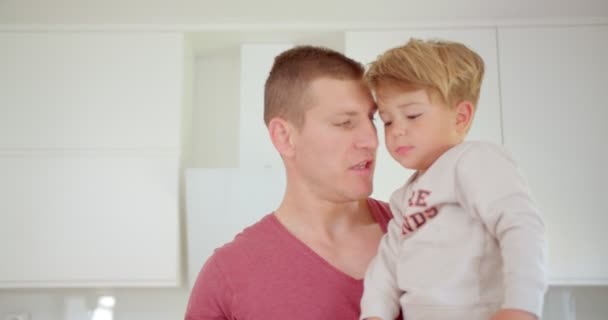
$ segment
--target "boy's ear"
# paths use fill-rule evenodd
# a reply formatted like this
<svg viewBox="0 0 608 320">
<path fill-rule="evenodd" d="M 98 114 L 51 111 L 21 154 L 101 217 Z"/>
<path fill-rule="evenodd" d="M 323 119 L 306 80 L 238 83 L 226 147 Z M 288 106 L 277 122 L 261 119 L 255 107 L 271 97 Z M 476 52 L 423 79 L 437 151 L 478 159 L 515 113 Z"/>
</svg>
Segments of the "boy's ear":
<svg viewBox="0 0 608 320">
<path fill-rule="evenodd" d="M 268 125 L 268 129 L 271 140 L 275 148 L 279 153 L 283 157 L 292 157 L 295 152 L 294 143 L 293 144 L 295 129 L 292 124 L 285 120 L 284 119 L 275 117 L 269 121 Z"/>
<path fill-rule="evenodd" d="M 459 133 L 466 133 L 470 127 L 474 116 L 474 106 L 472 102 L 465 100 L 459 103 L 456 107 L 455 112 L 456 110 L 456 126 Z"/>
</svg>

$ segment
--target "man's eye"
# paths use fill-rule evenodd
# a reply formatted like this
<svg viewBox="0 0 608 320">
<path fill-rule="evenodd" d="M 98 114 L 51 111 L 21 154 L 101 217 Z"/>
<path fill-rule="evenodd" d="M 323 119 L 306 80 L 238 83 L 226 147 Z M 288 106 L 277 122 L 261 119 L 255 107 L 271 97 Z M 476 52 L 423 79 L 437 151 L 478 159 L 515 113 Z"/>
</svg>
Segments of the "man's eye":
<svg viewBox="0 0 608 320">
<path fill-rule="evenodd" d="M 343 127 L 348 127 L 352 126 L 352 121 L 348 120 L 346 121 L 344 121 L 337 124 L 338 126 Z"/>
<path fill-rule="evenodd" d="M 407 119 L 413 120 L 419 117 L 420 116 L 422 115 L 420 114 L 415 114 L 411 115 L 407 115 L 407 117 L 406 115 Z"/>
</svg>

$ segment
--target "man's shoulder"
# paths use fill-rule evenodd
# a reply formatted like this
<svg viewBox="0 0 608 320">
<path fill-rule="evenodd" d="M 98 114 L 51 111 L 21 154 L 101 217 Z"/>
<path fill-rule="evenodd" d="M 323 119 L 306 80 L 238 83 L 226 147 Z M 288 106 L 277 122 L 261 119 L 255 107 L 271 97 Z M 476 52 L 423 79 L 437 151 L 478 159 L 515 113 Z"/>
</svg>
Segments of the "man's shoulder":
<svg viewBox="0 0 608 320">
<path fill-rule="evenodd" d="M 211 258 L 218 260 L 225 260 L 235 258 L 242 259 L 245 253 L 262 248 L 261 244 L 262 244 L 272 238 L 276 230 L 275 229 L 274 215 L 271 213 L 261 218 L 260 220 L 244 229 L 235 236 L 233 240 L 223 245 L 215 250 Z"/>
<path fill-rule="evenodd" d="M 262 268 L 256 258 L 263 254 L 265 243 L 270 243 L 267 239 L 272 232 L 272 214 L 268 214 L 255 223 L 244 229 L 233 238 L 233 240 L 216 249 L 213 253 L 205 262 L 197 277 L 196 282 L 192 290 L 186 318 L 199 319 L 224 319 L 234 312 L 233 308 L 241 308 L 241 306 L 235 306 L 233 302 L 236 292 L 240 293 L 257 284 L 259 272 Z M 254 273 L 254 281 L 249 281 Z"/>
<path fill-rule="evenodd" d="M 220 282 L 224 286 L 233 288 L 242 285 L 241 278 L 246 278 L 250 273 L 251 269 L 259 269 L 259 257 L 267 255 L 267 252 L 272 252 L 272 248 L 267 248 L 273 243 L 278 241 L 269 241 L 277 235 L 273 235 L 273 221 L 274 217 L 272 214 L 268 214 L 255 223 L 244 229 L 229 242 L 216 249 L 206 260 L 198 277 L 201 282 L 208 286 L 212 283 L 218 287 Z"/>
</svg>

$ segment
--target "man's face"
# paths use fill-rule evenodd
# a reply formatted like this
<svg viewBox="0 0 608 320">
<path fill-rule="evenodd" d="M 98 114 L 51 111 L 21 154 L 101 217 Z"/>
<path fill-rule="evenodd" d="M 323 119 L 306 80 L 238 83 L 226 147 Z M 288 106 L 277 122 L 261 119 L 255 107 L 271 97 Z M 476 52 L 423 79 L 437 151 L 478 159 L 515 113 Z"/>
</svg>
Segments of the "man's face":
<svg viewBox="0 0 608 320">
<path fill-rule="evenodd" d="M 375 104 L 369 91 L 361 80 L 340 80 L 328 78 L 319 78 L 312 82 L 307 93 L 310 95 L 311 105 L 306 111 L 304 125 L 293 134 L 294 152 L 293 162 L 296 174 L 310 191 L 323 198 L 333 201 L 350 201 L 363 199 L 371 194 L 376 151 L 378 146 L 376 130 L 372 121 L 375 111 Z"/>
</svg>

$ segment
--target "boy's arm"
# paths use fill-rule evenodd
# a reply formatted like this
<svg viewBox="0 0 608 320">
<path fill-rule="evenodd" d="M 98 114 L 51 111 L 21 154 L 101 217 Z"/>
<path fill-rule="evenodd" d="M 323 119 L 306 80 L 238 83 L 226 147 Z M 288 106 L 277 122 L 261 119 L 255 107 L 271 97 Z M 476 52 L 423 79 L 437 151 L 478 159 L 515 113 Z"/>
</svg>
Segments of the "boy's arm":
<svg viewBox="0 0 608 320">
<path fill-rule="evenodd" d="M 502 307 L 505 311 L 526 311 L 537 317 L 541 316 L 544 296 L 547 286 L 546 276 L 547 248 L 544 223 L 529 193 L 526 181 L 520 173 L 515 163 L 501 147 L 488 144 L 481 144 L 473 146 L 462 155 L 456 167 L 457 193 L 468 209 L 481 218 L 487 230 L 498 240 L 503 260 L 504 299 Z M 500 317 L 495 320 L 505 319 Z"/>
<path fill-rule="evenodd" d="M 361 312 L 360 319 L 375 319 L 392 320 L 397 318 L 400 309 L 399 302 L 401 292 L 397 285 L 396 274 L 397 254 L 401 232 L 400 223 L 402 216 L 398 205 L 394 205 L 400 202 L 402 197 L 399 190 L 392 195 L 390 202 L 390 206 L 393 217 L 390 221 L 387 228 L 387 232 L 383 237 L 380 243 L 377 254 L 371 262 L 367 270 L 364 281 L 364 290 L 361 302 Z"/>
<path fill-rule="evenodd" d="M 192 289 L 184 320 L 229 320 L 230 311 L 230 303 L 232 299 L 232 292 L 227 283 L 224 275 L 218 266 L 217 256 L 213 255 L 205 264 L 200 272 Z"/>
</svg>

